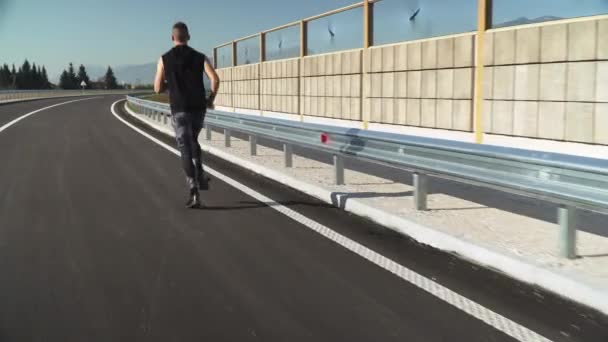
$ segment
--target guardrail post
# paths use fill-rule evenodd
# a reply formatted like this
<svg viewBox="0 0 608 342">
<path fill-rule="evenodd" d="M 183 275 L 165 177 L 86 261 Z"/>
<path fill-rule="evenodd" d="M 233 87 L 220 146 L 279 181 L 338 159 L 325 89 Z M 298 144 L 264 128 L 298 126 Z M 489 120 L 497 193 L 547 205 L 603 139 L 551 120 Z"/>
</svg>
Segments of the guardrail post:
<svg viewBox="0 0 608 342">
<path fill-rule="evenodd" d="M 428 176 L 423 174 L 417 173 L 413 173 L 414 193 L 415 210 L 426 211 L 427 209 L 427 205 L 428 183 Z"/>
<path fill-rule="evenodd" d="M 206 136 L 206 140 L 210 141 L 212 138 L 212 131 L 211 127 L 207 122 L 205 125 Z"/>
<path fill-rule="evenodd" d="M 572 207 L 566 206 L 562 206 L 558 208 L 558 222 L 560 226 L 560 254 L 564 257 L 570 259 L 576 258 L 576 225 L 577 221 L 576 216 L 576 209 Z"/>
<path fill-rule="evenodd" d="M 293 149 L 292 145 L 288 144 L 284 144 L 283 146 L 284 152 L 284 165 L 286 168 L 290 168 L 293 167 Z"/>
<path fill-rule="evenodd" d="M 231 147 L 231 131 L 227 129 L 224 129 L 225 147 Z"/>
<path fill-rule="evenodd" d="M 249 135 L 250 149 L 250 155 L 252 156 L 256 156 L 257 154 L 257 137 L 253 135 L 251 135 L 250 137 Z"/>
<path fill-rule="evenodd" d="M 335 176 L 335 184 L 338 185 L 344 185 L 345 183 L 344 170 L 344 159 L 342 156 L 338 155 L 334 155 L 333 157 Z"/>
</svg>

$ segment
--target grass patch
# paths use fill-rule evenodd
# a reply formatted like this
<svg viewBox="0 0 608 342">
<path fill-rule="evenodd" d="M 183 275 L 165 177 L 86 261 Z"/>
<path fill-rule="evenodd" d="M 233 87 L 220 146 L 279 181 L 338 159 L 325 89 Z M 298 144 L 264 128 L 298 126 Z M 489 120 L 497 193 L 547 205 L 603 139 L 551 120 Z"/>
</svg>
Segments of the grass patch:
<svg viewBox="0 0 608 342">
<path fill-rule="evenodd" d="M 169 98 L 167 94 L 153 94 L 143 97 L 142 98 L 146 100 L 164 103 L 169 103 Z"/>
<path fill-rule="evenodd" d="M 126 103 L 126 104 L 128 108 L 132 111 L 136 113 L 139 113 L 139 110 L 133 105 L 129 102 Z"/>
</svg>

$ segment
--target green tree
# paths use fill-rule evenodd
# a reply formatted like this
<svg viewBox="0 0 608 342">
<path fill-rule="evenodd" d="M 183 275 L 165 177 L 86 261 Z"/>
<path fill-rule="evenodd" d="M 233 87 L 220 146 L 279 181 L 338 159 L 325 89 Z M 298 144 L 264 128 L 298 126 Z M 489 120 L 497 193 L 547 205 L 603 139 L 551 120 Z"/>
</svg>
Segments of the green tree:
<svg viewBox="0 0 608 342">
<path fill-rule="evenodd" d="M 105 88 L 108 89 L 117 89 L 118 87 L 117 81 L 115 77 L 114 73 L 111 67 L 109 65 L 104 78 Z"/>
<path fill-rule="evenodd" d="M 10 88 L 15 89 L 17 85 L 16 83 L 17 81 L 17 74 L 14 63 L 13 65 L 12 63 L 11 76 L 11 83 Z"/>
<path fill-rule="evenodd" d="M 33 84 L 32 83 L 32 69 L 30 64 L 28 60 L 26 59 L 23 64 L 19 69 L 17 73 L 16 81 L 16 85 L 18 89 L 32 89 Z"/>
<path fill-rule="evenodd" d="M 62 89 L 71 89 L 70 86 L 71 86 L 68 73 L 66 70 L 63 70 L 63 71 L 60 77 L 59 83 L 59 87 Z"/>
<path fill-rule="evenodd" d="M 79 87 L 76 74 L 72 63 L 69 63 L 68 69 L 66 70 L 64 69 L 60 77 L 59 87 L 63 89 L 78 89 Z"/>
<path fill-rule="evenodd" d="M 30 88 L 33 89 L 40 89 L 41 87 L 40 76 L 38 67 L 37 67 L 35 63 L 36 62 L 32 63 L 32 69 L 30 73 Z"/>
<path fill-rule="evenodd" d="M 11 83 L 11 77 L 10 70 L 7 64 L 4 64 L 0 70 L 0 89 L 6 89 L 10 87 Z"/>
<path fill-rule="evenodd" d="M 77 77 L 77 84 L 80 88 L 83 81 L 86 83 L 86 88 L 89 89 L 91 88 L 91 82 L 84 66 L 84 65 L 81 64 L 79 68 L 78 74 Z"/>
<path fill-rule="evenodd" d="M 42 69 L 41 73 L 41 77 L 42 89 L 50 89 L 50 83 L 48 79 L 48 75 L 45 66 L 43 66 Z"/>
<path fill-rule="evenodd" d="M 67 89 L 78 89 L 79 87 L 79 85 L 77 81 L 77 78 L 73 64 L 74 63 L 69 63 L 69 66 L 67 71 L 69 80 L 69 86 L 71 86 Z"/>
</svg>

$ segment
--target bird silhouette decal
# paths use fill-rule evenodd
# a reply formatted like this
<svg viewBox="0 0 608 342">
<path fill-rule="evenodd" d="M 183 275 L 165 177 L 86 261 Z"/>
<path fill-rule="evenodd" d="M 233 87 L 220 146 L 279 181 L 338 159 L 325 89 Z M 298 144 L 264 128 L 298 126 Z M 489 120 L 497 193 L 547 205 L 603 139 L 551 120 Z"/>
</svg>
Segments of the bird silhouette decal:
<svg viewBox="0 0 608 342">
<path fill-rule="evenodd" d="M 280 39 L 278 46 L 279 49 L 283 48 L 282 47 L 282 45 L 283 41 L 281 40 Z"/>
<path fill-rule="evenodd" d="M 412 15 L 409 19 L 409 21 L 415 21 L 416 17 L 417 17 L 421 10 L 421 8 L 418 8 Z"/>
<path fill-rule="evenodd" d="M 333 38 L 335 37 L 335 34 L 332 30 L 330 26 L 328 26 L 328 31 L 332 39 Z"/>
</svg>

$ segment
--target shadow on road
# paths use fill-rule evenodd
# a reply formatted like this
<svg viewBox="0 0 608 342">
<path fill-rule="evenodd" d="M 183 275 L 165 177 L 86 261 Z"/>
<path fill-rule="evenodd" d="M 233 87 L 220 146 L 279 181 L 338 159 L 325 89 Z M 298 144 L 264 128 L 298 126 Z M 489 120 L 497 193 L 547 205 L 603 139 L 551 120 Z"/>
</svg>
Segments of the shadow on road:
<svg viewBox="0 0 608 342">
<path fill-rule="evenodd" d="M 345 209 L 346 204 L 349 199 L 377 198 L 382 197 L 384 198 L 397 197 L 413 196 L 413 192 L 408 191 L 406 192 L 389 193 L 369 192 L 361 192 L 357 193 L 349 192 L 332 192 L 331 197 L 332 205 L 341 209 Z"/>
</svg>

